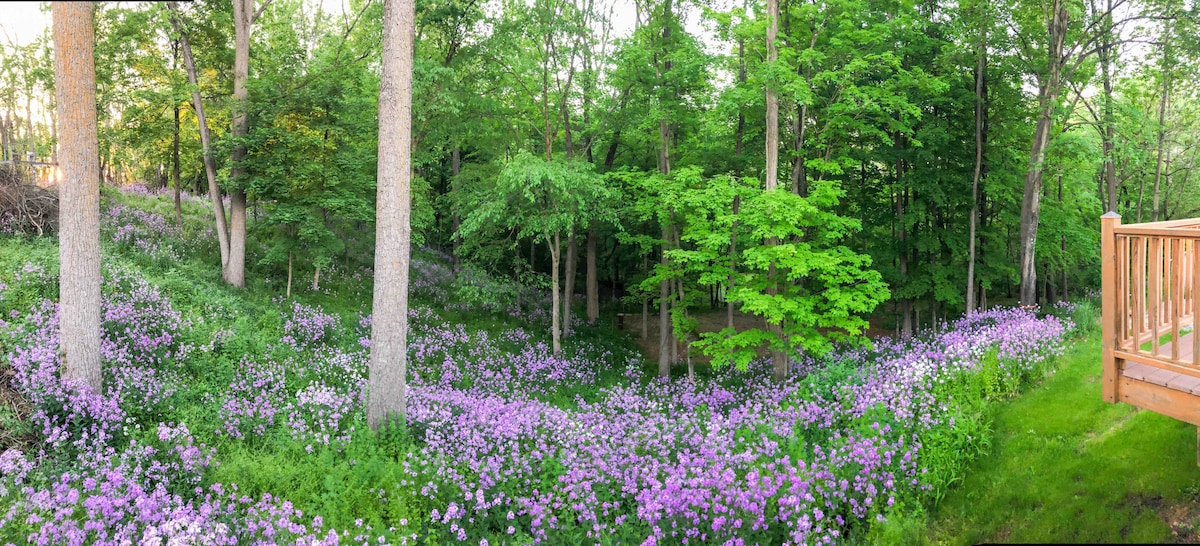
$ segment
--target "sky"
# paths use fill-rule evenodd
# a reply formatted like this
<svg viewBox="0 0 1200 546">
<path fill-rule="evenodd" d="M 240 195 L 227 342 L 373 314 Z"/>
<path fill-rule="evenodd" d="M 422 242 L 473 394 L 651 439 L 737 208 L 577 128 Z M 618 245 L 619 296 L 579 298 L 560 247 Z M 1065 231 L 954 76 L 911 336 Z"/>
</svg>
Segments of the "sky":
<svg viewBox="0 0 1200 546">
<path fill-rule="evenodd" d="M 0 40 L 20 46 L 30 43 L 46 28 L 50 26 L 51 18 L 49 12 L 42 13 L 41 9 L 42 3 L 36 2 L 14 2 L 0 1 Z"/>
</svg>

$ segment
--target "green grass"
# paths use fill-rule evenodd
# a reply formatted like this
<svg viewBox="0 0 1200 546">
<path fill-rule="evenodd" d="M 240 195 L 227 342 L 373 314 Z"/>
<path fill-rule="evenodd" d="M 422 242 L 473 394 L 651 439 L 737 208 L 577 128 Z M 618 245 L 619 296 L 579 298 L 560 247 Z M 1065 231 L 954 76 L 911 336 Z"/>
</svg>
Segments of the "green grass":
<svg viewBox="0 0 1200 546">
<path fill-rule="evenodd" d="M 992 451 L 974 464 L 963 481 L 932 509 L 921 542 L 935 544 L 971 544 L 983 542 L 1172 542 L 1172 529 L 1158 516 L 1158 510 L 1194 502 L 1200 471 L 1196 463 L 1196 426 L 1122 404 L 1106 404 L 1100 398 L 1100 336 L 1093 336 L 1074 345 L 1061 361 L 1059 371 L 1025 395 L 996 407 Z"/>
</svg>

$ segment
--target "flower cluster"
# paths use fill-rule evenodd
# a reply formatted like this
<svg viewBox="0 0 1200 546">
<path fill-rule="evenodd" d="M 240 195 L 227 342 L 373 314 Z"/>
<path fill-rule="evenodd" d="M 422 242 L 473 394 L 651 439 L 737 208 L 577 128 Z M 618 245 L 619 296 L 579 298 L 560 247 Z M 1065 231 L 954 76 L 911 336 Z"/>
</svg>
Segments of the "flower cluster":
<svg viewBox="0 0 1200 546">
<path fill-rule="evenodd" d="M 119 204 L 114 204 L 108 208 L 102 219 L 102 230 L 107 233 L 111 233 L 110 238 L 114 243 L 136 249 L 154 259 L 180 260 L 180 252 L 172 245 L 172 241 L 178 239 L 180 235 L 178 227 L 162 215 L 136 207 Z"/>
</svg>

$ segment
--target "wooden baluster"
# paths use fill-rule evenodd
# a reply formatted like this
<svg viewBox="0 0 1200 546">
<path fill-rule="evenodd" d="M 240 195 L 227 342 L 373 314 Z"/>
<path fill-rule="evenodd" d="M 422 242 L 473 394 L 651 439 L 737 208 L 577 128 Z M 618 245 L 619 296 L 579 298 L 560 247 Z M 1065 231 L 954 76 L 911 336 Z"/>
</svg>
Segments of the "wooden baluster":
<svg viewBox="0 0 1200 546">
<path fill-rule="evenodd" d="M 1196 322 L 1200 315 L 1200 300 L 1194 292 L 1200 284 L 1200 251 L 1194 239 L 1191 259 L 1191 278 L 1193 293 L 1191 302 L 1192 306 L 1191 310 L 1193 319 L 1192 348 L 1192 361 L 1193 365 L 1200 367 L 1200 331 L 1197 331 L 1197 326 Z"/>
<path fill-rule="evenodd" d="M 1128 280 L 1130 266 L 1129 261 L 1129 237 L 1118 237 L 1115 242 L 1116 255 L 1115 259 L 1116 277 L 1116 315 L 1119 321 L 1117 335 L 1117 347 L 1125 347 L 1132 326 L 1130 318 L 1130 298 Z"/>
<path fill-rule="evenodd" d="M 1182 239 L 1172 238 L 1170 242 L 1171 257 L 1170 268 L 1171 290 L 1171 320 L 1172 334 L 1171 355 L 1172 361 L 1178 361 L 1180 357 L 1180 345 L 1181 341 L 1180 334 L 1180 309 L 1182 305 Z"/>
<path fill-rule="evenodd" d="M 1162 283 L 1163 265 L 1162 238 L 1157 236 L 1150 239 L 1149 260 L 1150 271 L 1149 308 L 1151 312 L 1149 330 L 1151 334 L 1151 354 L 1157 355 L 1159 351 L 1159 333 L 1161 324 Z"/>
<path fill-rule="evenodd" d="M 1141 342 L 1145 321 L 1145 251 L 1146 237 L 1130 237 L 1132 250 L 1131 269 L 1131 288 L 1133 313 L 1132 322 L 1133 331 L 1131 350 L 1136 353 L 1141 351 Z"/>
<path fill-rule="evenodd" d="M 1116 314 L 1116 275 L 1117 274 L 1115 228 L 1120 225 L 1120 216 L 1113 211 L 1103 215 L 1101 219 L 1102 288 L 1102 396 L 1105 401 L 1115 403 L 1118 398 L 1118 388 L 1119 364 L 1115 356 L 1116 328 L 1118 318 Z"/>
</svg>

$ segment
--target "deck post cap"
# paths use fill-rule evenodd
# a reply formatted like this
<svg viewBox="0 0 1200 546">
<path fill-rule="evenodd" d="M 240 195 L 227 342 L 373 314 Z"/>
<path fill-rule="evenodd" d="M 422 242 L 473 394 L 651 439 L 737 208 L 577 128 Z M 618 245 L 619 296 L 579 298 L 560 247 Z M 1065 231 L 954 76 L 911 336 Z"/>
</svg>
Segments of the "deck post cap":
<svg viewBox="0 0 1200 546">
<path fill-rule="evenodd" d="M 1109 211 L 1101 216 L 1101 218 L 1119 218 L 1121 217 L 1117 212 L 1113 211 Z"/>
</svg>

